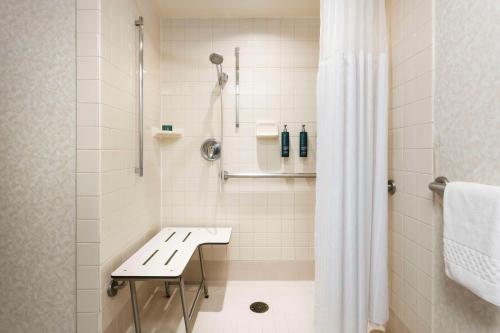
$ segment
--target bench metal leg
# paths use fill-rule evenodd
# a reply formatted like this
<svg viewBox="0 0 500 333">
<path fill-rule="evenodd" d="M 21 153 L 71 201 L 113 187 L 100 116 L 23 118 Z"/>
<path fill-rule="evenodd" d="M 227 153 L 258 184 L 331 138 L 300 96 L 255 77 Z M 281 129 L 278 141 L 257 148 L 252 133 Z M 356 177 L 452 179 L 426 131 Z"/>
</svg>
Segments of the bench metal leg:
<svg viewBox="0 0 500 333">
<path fill-rule="evenodd" d="M 133 313 L 134 320 L 135 330 L 136 333 L 141 333 L 140 321 L 138 304 L 137 299 L 136 289 L 135 282 L 134 280 L 130 280 L 129 283 L 131 295 L 131 298 Z"/>
<path fill-rule="evenodd" d="M 165 293 L 167 298 L 170 298 L 171 296 L 170 290 L 169 283 L 168 281 L 165 281 Z"/>
<path fill-rule="evenodd" d="M 179 280 L 179 287 L 181 299 L 183 315 L 184 319 L 186 333 L 190 333 L 189 324 L 189 316 L 187 311 L 186 300 L 185 292 L 184 287 L 184 282 L 182 277 L 180 277 Z"/>
<path fill-rule="evenodd" d="M 209 297 L 207 285 L 206 284 L 204 267 L 203 260 L 202 250 L 201 246 L 202 245 L 198 246 L 198 250 L 200 265 L 201 272 L 205 298 L 207 298 Z"/>
</svg>

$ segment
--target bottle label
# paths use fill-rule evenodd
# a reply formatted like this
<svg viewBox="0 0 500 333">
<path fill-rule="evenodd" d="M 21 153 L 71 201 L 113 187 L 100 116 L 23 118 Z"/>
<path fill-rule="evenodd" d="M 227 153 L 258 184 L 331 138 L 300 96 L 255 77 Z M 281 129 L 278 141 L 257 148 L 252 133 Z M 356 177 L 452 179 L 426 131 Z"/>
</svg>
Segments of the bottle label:
<svg viewBox="0 0 500 333">
<path fill-rule="evenodd" d="M 289 157 L 289 133 L 287 132 L 282 132 L 282 137 L 281 156 L 283 157 Z"/>
<path fill-rule="evenodd" d="M 307 132 L 301 132 L 300 135 L 300 140 L 299 145 L 300 143 L 299 152 L 300 157 L 307 157 L 308 150 L 307 147 Z"/>
</svg>

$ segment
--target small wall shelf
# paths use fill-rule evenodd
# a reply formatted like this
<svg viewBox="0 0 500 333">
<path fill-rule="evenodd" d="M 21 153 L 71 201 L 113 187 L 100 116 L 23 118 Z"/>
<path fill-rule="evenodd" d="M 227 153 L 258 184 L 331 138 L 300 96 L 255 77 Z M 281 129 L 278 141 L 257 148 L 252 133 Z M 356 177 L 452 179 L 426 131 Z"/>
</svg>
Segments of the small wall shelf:
<svg viewBox="0 0 500 333">
<path fill-rule="evenodd" d="M 171 131 L 164 131 L 158 128 L 153 128 L 152 131 L 153 136 L 158 139 L 170 139 L 179 138 L 183 137 L 184 133 L 184 129 L 181 128 L 175 129 Z"/>
<path fill-rule="evenodd" d="M 256 137 L 259 138 L 278 138 L 279 136 L 278 127 L 276 123 L 274 122 L 257 122 L 256 127 Z"/>
</svg>

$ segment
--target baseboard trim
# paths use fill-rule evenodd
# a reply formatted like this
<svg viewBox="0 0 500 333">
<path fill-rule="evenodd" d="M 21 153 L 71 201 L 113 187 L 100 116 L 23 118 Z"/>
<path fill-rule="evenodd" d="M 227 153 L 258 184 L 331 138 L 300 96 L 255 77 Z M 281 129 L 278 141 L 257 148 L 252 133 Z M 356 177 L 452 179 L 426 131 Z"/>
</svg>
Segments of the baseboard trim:
<svg viewBox="0 0 500 333">
<path fill-rule="evenodd" d="M 313 281 L 315 274 L 314 261 L 206 261 L 205 264 L 206 277 L 208 281 L 277 281 L 281 280 L 304 281 Z M 187 281 L 194 281 L 199 280 L 199 266 L 198 261 L 192 261 L 186 269 L 185 276 Z"/>
<path fill-rule="evenodd" d="M 412 332 L 403 322 L 391 309 L 389 313 L 389 320 L 386 326 L 387 333 L 412 333 Z"/>
</svg>

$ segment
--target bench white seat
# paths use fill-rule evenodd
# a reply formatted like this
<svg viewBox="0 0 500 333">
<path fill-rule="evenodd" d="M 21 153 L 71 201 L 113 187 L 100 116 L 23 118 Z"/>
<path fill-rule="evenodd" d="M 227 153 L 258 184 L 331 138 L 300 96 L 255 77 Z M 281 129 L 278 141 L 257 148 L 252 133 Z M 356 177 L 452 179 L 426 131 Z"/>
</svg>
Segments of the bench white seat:
<svg viewBox="0 0 500 333">
<path fill-rule="evenodd" d="M 111 274 L 112 281 L 108 287 L 108 294 L 114 295 L 117 293 L 109 292 L 109 288 L 117 288 L 116 281 L 129 281 L 134 320 L 135 332 L 141 333 L 141 329 L 135 281 L 155 279 L 164 280 L 166 296 L 170 298 L 169 283 L 173 280 L 178 283 L 186 332 L 191 333 L 190 325 L 196 305 L 203 289 L 205 298 L 209 297 L 205 279 L 202 250 L 202 245 L 224 245 L 229 243 L 232 229 L 228 228 L 181 228 L 170 227 L 163 229 L 137 251 Z M 194 300 L 189 311 L 186 302 L 183 273 L 195 251 L 198 252 L 201 276 L 201 280 Z"/>
<path fill-rule="evenodd" d="M 170 227 L 163 229 L 127 260 L 111 274 L 112 278 L 118 280 L 126 280 L 131 279 L 135 280 L 179 278 L 182 275 L 191 257 L 200 245 L 223 245 L 229 243 L 231 234 L 231 228 L 180 228 Z"/>
</svg>

